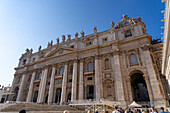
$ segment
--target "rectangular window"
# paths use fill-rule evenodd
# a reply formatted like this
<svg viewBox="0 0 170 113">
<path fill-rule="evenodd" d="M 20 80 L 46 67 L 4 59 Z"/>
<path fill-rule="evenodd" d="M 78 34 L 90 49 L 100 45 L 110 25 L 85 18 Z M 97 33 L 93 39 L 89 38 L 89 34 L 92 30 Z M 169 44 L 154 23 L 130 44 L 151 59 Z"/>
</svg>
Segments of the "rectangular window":
<svg viewBox="0 0 170 113">
<path fill-rule="evenodd" d="M 23 60 L 23 65 L 27 64 L 26 63 L 26 59 Z"/>
<path fill-rule="evenodd" d="M 86 43 L 86 46 L 88 46 L 92 45 L 92 42 L 90 41 Z"/>
<path fill-rule="evenodd" d="M 107 43 L 108 41 L 107 37 L 105 38 L 103 38 L 103 43 Z"/>
<path fill-rule="evenodd" d="M 127 30 L 125 32 L 125 38 L 132 36 L 131 29 Z"/>
</svg>

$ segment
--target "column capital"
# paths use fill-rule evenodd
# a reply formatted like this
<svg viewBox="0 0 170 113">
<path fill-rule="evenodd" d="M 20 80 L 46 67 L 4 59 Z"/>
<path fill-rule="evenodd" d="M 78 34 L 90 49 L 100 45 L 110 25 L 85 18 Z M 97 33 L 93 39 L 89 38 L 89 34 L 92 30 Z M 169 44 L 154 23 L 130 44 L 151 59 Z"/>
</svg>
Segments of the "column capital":
<svg viewBox="0 0 170 113">
<path fill-rule="evenodd" d="M 49 67 L 49 65 L 45 65 L 41 68 L 44 69 L 45 69 Z"/>
<path fill-rule="evenodd" d="M 64 63 L 64 65 L 68 65 L 69 63 L 69 61 L 67 59 Z"/>
<path fill-rule="evenodd" d="M 84 58 L 80 58 L 80 60 L 79 58 L 80 62 L 84 62 Z"/>
<path fill-rule="evenodd" d="M 130 77 L 126 77 L 126 81 L 129 82 L 131 81 L 131 78 Z"/>
<path fill-rule="evenodd" d="M 95 57 L 93 58 L 97 59 L 101 58 L 101 55 L 95 55 Z"/>
<path fill-rule="evenodd" d="M 123 51 L 122 51 L 118 49 L 112 51 L 112 55 L 122 55 Z"/>
<path fill-rule="evenodd" d="M 149 75 L 143 75 L 144 79 L 147 80 L 149 79 Z"/>
<path fill-rule="evenodd" d="M 145 51 L 150 49 L 150 48 L 149 44 L 145 44 L 147 45 L 143 45 L 142 44 L 141 49 Z"/>
<path fill-rule="evenodd" d="M 55 67 L 56 69 L 57 65 L 58 64 L 52 64 L 52 68 Z"/>
<path fill-rule="evenodd" d="M 72 61 L 75 63 L 79 60 L 76 58 Z"/>
</svg>

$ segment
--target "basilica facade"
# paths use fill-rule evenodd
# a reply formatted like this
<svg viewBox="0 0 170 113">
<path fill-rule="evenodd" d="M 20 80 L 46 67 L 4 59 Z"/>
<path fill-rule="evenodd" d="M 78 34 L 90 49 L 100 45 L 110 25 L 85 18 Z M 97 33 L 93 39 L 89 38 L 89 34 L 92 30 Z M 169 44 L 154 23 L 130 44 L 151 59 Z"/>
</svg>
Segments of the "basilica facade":
<svg viewBox="0 0 170 113">
<path fill-rule="evenodd" d="M 111 21 L 110 29 L 102 32 L 97 32 L 97 28 L 95 26 L 93 34 L 87 35 L 82 31 L 80 36 L 77 32 L 73 39 L 69 34 L 67 40 L 65 35 L 62 36 L 62 41 L 57 38 L 57 43 L 53 45 L 53 41 L 49 42 L 47 48 L 43 49 L 39 46 L 39 51 L 34 53 L 32 49 L 27 49 L 25 53 L 20 57 L 18 67 L 15 68 L 16 72 L 15 72 L 11 90 L 12 95 L 8 96 L 10 101 L 23 102 L 29 102 L 52 104 L 64 104 L 68 103 L 77 104 L 82 104 L 88 102 L 105 103 L 109 103 L 113 105 L 118 105 L 125 107 L 134 101 L 140 104 L 158 107 L 163 106 L 169 106 L 169 91 L 166 86 L 167 82 L 164 76 L 160 74 L 161 70 L 162 48 L 162 43 L 152 44 L 152 37 L 147 34 L 145 29 L 146 25 L 142 22 L 140 17 L 134 18 L 130 18 L 126 15 L 123 15 L 121 21 L 115 25 Z"/>
</svg>

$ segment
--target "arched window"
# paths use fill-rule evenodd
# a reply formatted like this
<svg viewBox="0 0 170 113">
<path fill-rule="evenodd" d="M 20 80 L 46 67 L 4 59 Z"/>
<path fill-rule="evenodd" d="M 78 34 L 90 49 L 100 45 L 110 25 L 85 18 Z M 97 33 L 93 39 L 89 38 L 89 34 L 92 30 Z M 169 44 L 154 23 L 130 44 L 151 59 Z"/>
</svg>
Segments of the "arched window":
<svg viewBox="0 0 170 113">
<path fill-rule="evenodd" d="M 21 79 L 21 75 L 18 80 L 18 83 L 20 83 Z"/>
<path fill-rule="evenodd" d="M 138 62 L 137 58 L 135 54 L 131 54 L 130 57 L 130 63 L 133 65 L 138 64 Z"/>
<path fill-rule="evenodd" d="M 60 75 L 64 74 L 63 73 L 63 67 L 60 67 L 59 74 Z"/>
<path fill-rule="evenodd" d="M 107 59 L 109 58 L 105 59 L 105 69 L 109 69 L 109 59 Z"/>
<path fill-rule="evenodd" d="M 40 72 L 39 77 L 40 80 L 42 76 L 42 72 Z"/>
<path fill-rule="evenodd" d="M 70 74 L 73 74 L 73 65 L 71 65 L 70 68 Z"/>
<path fill-rule="evenodd" d="M 88 64 L 88 71 L 94 70 L 93 69 L 93 63 L 90 61 Z"/>
</svg>

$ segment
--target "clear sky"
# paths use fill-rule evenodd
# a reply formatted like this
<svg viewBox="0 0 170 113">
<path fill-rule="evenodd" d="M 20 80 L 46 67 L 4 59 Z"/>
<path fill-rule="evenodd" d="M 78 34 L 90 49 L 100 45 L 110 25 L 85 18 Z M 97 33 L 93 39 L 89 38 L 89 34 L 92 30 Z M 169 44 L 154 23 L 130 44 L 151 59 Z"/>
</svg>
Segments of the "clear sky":
<svg viewBox="0 0 170 113">
<path fill-rule="evenodd" d="M 94 26 L 96 26 L 99 31 L 103 31 L 109 29 L 111 20 L 116 23 L 120 21 L 123 14 L 129 15 L 129 17 L 135 18 L 139 15 L 141 17 L 143 22 L 146 24 L 147 32 L 148 34 L 153 36 L 153 38 L 162 37 L 161 33 L 164 30 L 161 30 L 161 26 L 164 26 L 160 19 L 163 19 L 163 14 L 161 14 L 161 10 L 164 10 L 164 3 L 161 3 L 161 0 L 0 0 L 0 85 L 5 85 L 12 84 L 13 75 L 15 72 L 13 67 L 17 67 L 19 59 L 21 56 L 21 54 L 25 52 L 26 48 L 33 48 L 33 52 L 37 52 L 39 46 L 42 45 L 42 49 L 46 47 L 48 42 L 52 40 L 56 43 L 56 38 L 59 37 L 60 39 L 63 34 L 71 34 L 73 39 L 75 32 L 81 33 L 82 29 L 85 33 L 85 35 L 93 33 Z"/>
</svg>

